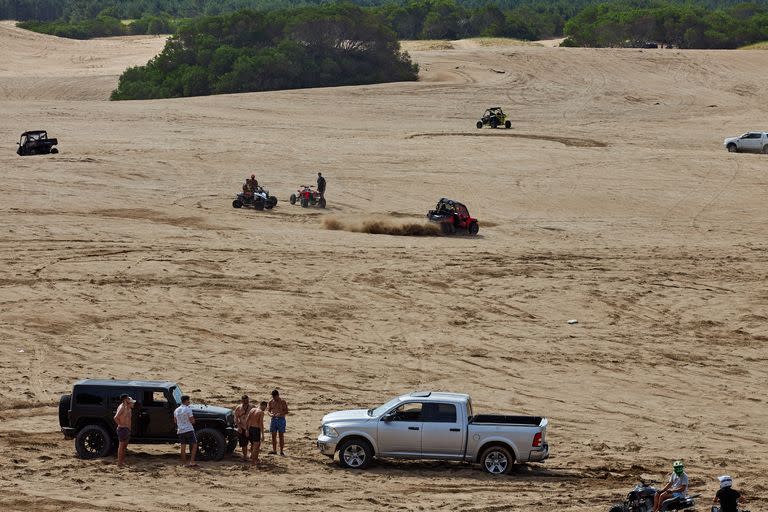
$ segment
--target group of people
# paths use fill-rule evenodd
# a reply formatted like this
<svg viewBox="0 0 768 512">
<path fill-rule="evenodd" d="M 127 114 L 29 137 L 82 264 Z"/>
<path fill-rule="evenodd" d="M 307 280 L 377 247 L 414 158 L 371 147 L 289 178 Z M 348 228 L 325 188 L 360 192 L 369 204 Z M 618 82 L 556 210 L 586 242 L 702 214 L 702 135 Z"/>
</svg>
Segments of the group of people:
<svg viewBox="0 0 768 512">
<path fill-rule="evenodd" d="M 262 190 L 258 183 L 255 174 L 251 174 L 250 178 L 246 178 L 245 182 L 242 187 L 244 197 L 249 198 L 253 198 L 254 194 Z M 326 188 L 326 179 L 323 177 L 321 172 L 317 172 L 317 190 L 323 198 Z"/>
<path fill-rule="evenodd" d="M 270 430 L 272 441 L 272 450 L 269 454 L 277 454 L 277 447 L 279 439 L 279 454 L 284 457 L 284 436 L 286 429 L 286 417 L 289 413 L 287 402 L 279 395 L 279 391 L 275 389 L 271 393 L 272 398 L 269 402 L 261 401 L 257 406 L 251 403 L 248 395 L 242 395 L 240 404 L 234 409 L 235 423 L 237 428 L 239 444 L 242 451 L 242 457 L 244 461 L 250 461 L 251 465 L 256 465 L 260 463 L 259 456 L 261 444 L 264 440 L 264 417 L 265 413 L 271 416 L 270 425 Z"/>
<path fill-rule="evenodd" d="M 673 463 L 673 472 L 669 477 L 665 486 L 657 492 L 654 498 L 653 512 L 660 512 L 663 503 L 667 500 L 673 498 L 685 498 L 688 493 L 689 480 L 684 468 L 683 462 L 679 460 Z M 719 512 L 738 512 L 738 505 L 745 502 L 743 495 L 732 487 L 733 483 L 733 477 L 726 475 L 718 477 L 720 487 L 713 499 L 713 512 L 717 510 L 719 505 Z"/>
<path fill-rule="evenodd" d="M 270 415 L 270 430 L 272 438 L 272 450 L 269 454 L 276 454 L 279 438 L 279 454 L 284 457 L 284 435 L 286 431 L 286 417 L 289 413 L 287 402 L 281 396 L 276 388 L 271 393 L 272 398 L 269 402 L 261 401 L 258 406 L 252 405 L 248 396 L 244 394 L 234 412 L 239 442 L 243 455 L 243 460 L 250 461 L 251 465 L 258 465 L 260 448 L 264 438 L 264 414 Z M 189 467 L 198 467 L 195 458 L 197 452 L 198 442 L 195 430 L 195 419 L 190 404 L 190 396 L 183 395 L 179 406 L 174 410 L 173 417 L 179 441 L 182 464 Z M 137 401 L 127 394 L 122 394 L 120 398 L 121 402 L 114 417 L 118 442 L 117 464 L 120 468 L 125 465 L 127 446 L 130 438 L 134 405 Z M 187 447 L 189 447 L 189 459 L 187 459 Z M 248 455 L 250 445 L 250 458 Z"/>
</svg>

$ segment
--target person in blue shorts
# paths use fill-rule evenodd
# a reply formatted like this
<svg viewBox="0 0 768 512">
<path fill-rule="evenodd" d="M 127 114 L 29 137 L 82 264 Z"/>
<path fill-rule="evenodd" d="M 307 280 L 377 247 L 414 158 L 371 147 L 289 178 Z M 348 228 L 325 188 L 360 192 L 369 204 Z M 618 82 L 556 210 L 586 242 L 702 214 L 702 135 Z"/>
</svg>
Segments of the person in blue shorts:
<svg viewBox="0 0 768 512">
<path fill-rule="evenodd" d="M 269 454 L 276 454 L 277 446 L 277 440 L 279 435 L 280 456 L 285 456 L 284 449 L 284 434 L 286 431 L 286 421 L 285 416 L 289 414 L 288 406 L 286 401 L 279 396 L 279 391 L 276 389 L 271 392 L 272 398 L 269 402 L 267 408 L 267 413 L 271 416 L 270 429 L 272 440 L 272 450 Z"/>
</svg>

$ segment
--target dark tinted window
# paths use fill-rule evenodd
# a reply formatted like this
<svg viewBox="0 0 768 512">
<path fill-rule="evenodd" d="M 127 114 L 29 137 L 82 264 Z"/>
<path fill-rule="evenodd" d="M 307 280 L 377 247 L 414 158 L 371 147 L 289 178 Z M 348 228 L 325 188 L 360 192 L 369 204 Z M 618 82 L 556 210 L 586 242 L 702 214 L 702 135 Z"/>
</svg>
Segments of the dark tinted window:
<svg viewBox="0 0 768 512">
<path fill-rule="evenodd" d="M 749 133 L 746 138 L 753 139 L 757 139 L 761 138 L 761 133 Z"/>
<path fill-rule="evenodd" d="M 395 414 L 394 421 L 421 421 L 422 411 L 422 403 L 408 403 L 403 405 L 402 405 L 395 410 Z"/>
<path fill-rule="evenodd" d="M 429 403 L 424 405 L 423 415 L 424 421 L 433 422 L 437 422 L 456 423 L 457 417 L 456 408 L 454 404 L 436 403 Z"/>
<path fill-rule="evenodd" d="M 103 397 L 101 394 L 85 391 L 79 391 L 76 396 L 75 402 L 79 405 L 95 405 L 99 406 L 103 405 Z"/>
</svg>

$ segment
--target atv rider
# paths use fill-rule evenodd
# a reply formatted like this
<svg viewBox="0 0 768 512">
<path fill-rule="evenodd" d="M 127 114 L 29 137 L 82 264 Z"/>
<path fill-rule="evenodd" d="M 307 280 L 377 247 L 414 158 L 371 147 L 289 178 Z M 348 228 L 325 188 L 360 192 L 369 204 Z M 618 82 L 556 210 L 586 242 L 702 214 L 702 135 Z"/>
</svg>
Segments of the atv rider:
<svg viewBox="0 0 768 512">
<path fill-rule="evenodd" d="M 242 194 L 244 198 L 248 201 L 252 200 L 254 196 L 254 193 L 248 185 L 247 183 L 243 185 L 242 190 L 243 190 Z"/>
<path fill-rule="evenodd" d="M 670 476 L 667 483 L 664 488 L 657 492 L 654 498 L 653 512 L 658 512 L 665 500 L 672 498 L 683 498 L 687 495 L 688 487 L 688 476 L 684 471 L 684 465 L 682 461 L 678 460 L 673 463 L 673 472 Z"/>
<path fill-rule="evenodd" d="M 248 178 L 247 178 L 245 183 L 246 185 L 251 191 L 253 193 L 257 192 L 259 186 L 254 173 Z"/>
<path fill-rule="evenodd" d="M 324 193 L 326 189 L 326 181 L 321 172 L 318 172 L 317 185 L 317 190 L 319 193 L 321 198 L 324 197 Z"/>
<path fill-rule="evenodd" d="M 727 475 L 725 475 L 718 477 L 720 488 L 713 499 L 713 504 L 720 504 L 719 512 L 738 512 L 738 504 L 745 502 L 744 498 L 741 493 L 733 489 L 732 488 L 732 478 Z M 713 506 L 713 511 L 717 509 Z"/>
</svg>

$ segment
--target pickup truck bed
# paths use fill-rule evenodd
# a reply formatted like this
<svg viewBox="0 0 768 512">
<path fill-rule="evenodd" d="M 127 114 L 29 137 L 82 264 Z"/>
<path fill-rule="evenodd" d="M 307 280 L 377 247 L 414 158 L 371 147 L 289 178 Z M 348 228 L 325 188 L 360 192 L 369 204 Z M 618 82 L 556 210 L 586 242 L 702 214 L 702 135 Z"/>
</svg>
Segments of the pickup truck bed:
<svg viewBox="0 0 768 512">
<path fill-rule="evenodd" d="M 542 417 L 532 416 L 496 415 L 498 414 L 483 414 L 481 415 L 476 415 L 470 419 L 470 424 L 504 424 L 527 425 L 533 425 L 537 426 L 541 424 Z"/>
</svg>

